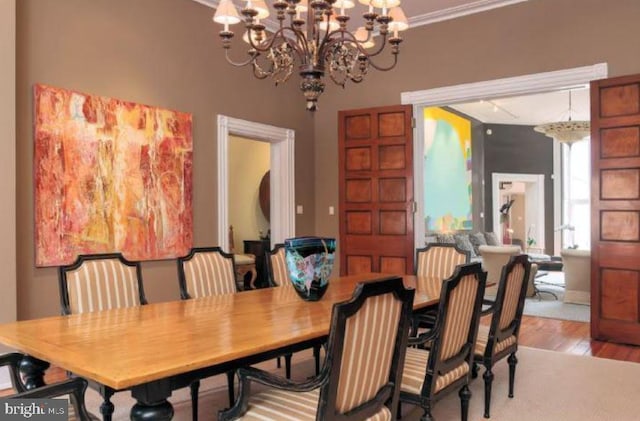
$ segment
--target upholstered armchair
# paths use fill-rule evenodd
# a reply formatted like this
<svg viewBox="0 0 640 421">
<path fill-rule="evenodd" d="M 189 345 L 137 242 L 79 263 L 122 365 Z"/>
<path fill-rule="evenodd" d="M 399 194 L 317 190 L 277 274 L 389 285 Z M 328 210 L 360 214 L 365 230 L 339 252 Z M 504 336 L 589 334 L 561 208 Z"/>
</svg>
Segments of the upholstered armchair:
<svg viewBox="0 0 640 421">
<path fill-rule="evenodd" d="M 509 398 L 513 397 L 515 373 L 517 361 L 516 355 L 519 331 L 531 266 L 527 255 L 519 255 L 511 257 L 506 265 L 502 268 L 497 288 L 497 294 L 494 302 L 484 302 L 491 306 L 483 312 L 483 316 L 488 316 L 488 321 L 480 324 L 474 351 L 474 359 L 473 376 L 477 377 L 477 364 L 481 364 L 486 368 L 483 376 L 485 387 L 485 403 L 484 418 L 490 418 L 490 408 L 492 384 L 494 377 L 492 367 L 500 360 L 508 356 L 509 370 Z"/>
<path fill-rule="evenodd" d="M 400 401 L 420 406 L 425 411 L 421 420 L 433 420 L 431 413 L 434 404 L 443 397 L 457 390 L 461 401 L 461 420 L 466 421 L 468 417 L 468 410 L 471 393 L 468 386 L 473 358 L 473 347 L 475 342 L 487 275 L 482 270 L 480 263 L 459 265 L 453 275 L 443 283 L 435 326 L 429 331 L 409 340 L 409 344 L 419 346 L 407 350 L 401 385 Z M 428 345 L 429 350 L 418 347 Z"/>
<path fill-rule="evenodd" d="M 578 304 L 590 304 L 591 280 L 591 255 L 590 250 L 564 249 L 561 252 L 565 282 L 565 289 L 564 302 Z"/>
<path fill-rule="evenodd" d="M 98 419 L 88 412 L 84 403 L 84 395 L 87 387 L 87 383 L 84 379 L 78 378 L 72 378 L 53 384 L 40 387 L 27 391 L 20 377 L 18 369 L 24 355 L 17 353 L 10 353 L 8 354 L 0 355 L 0 367 L 8 367 L 13 389 L 17 393 L 5 397 L 11 399 L 35 399 L 48 398 L 69 397 L 69 404 L 68 417 L 69 421 L 78 419 L 81 421 L 94 421 Z"/>
<path fill-rule="evenodd" d="M 239 369 L 240 383 L 239 398 L 231 409 L 220 412 L 218 419 L 222 421 L 241 419 L 280 420 L 286 419 L 327 421 L 348 419 L 369 420 L 391 420 L 397 409 L 399 388 L 407 345 L 410 313 L 415 290 L 405 288 L 401 278 L 395 277 L 383 280 L 358 284 L 351 300 L 333 305 L 327 355 L 321 372 L 318 376 L 301 383 L 295 383 L 254 368 Z M 251 384 L 255 382 L 269 386 L 266 390 L 250 396 Z"/>
<path fill-rule="evenodd" d="M 485 293 L 491 295 L 495 295 L 497 291 L 497 286 L 501 275 L 502 269 L 507 263 L 512 256 L 520 254 L 522 252 L 520 247 L 512 245 L 492 246 L 484 245 L 479 247 L 479 252 L 482 258 L 482 264 L 483 270 L 487 272 L 487 283 L 495 285 L 492 287 L 488 287 Z"/>
</svg>

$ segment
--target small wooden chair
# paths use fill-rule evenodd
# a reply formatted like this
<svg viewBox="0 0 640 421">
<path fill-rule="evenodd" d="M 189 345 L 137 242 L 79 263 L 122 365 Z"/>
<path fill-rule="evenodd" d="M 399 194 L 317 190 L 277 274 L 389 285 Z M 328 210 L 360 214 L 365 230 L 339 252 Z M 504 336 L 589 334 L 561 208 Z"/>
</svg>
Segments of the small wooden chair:
<svg viewBox="0 0 640 421">
<path fill-rule="evenodd" d="M 410 345 L 429 345 L 429 349 L 409 348 L 406 356 L 401 385 L 400 401 L 420 406 L 424 409 L 423 421 L 433 420 L 431 413 L 433 405 L 444 396 L 458 389 L 461 402 L 461 421 L 467 421 L 469 400 L 471 396 L 468 385 L 473 359 L 473 349 L 476 338 L 486 279 L 486 273 L 482 271 L 481 263 L 471 263 L 458 266 L 452 277 L 443 282 L 435 325 L 430 331 L 408 341 Z"/>
<path fill-rule="evenodd" d="M 486 368 L 483 376 L 485 387 L 485 405 L 484 418 L 490 418 L 491 387 L 494 376 L 492 370 L 493 365 L 500 360 L 508 356 L 509 372 L 509 398 L 513 397 L 515 373 L 517 361 L 516 355 L 519 330 L 521 322 L 528 281 L 530 276 L 531 264 L 527 255 L 512 256 L 502 270 L 495 302 L 484 301 L 491 306 L 482 313 L 490 318 L 489 324 L 482 323 L 479 328 L 474 354 L 473 376 L 477 377 L 478 364 L 482 364 Z"/>
<path fill-rule="evenodd" d="M 229 226 L 229 247 L 234 258 L 234 265 L 236 280 L 239 290 L 250 289 L 256 289 L 255 283 L 257 278 L 256 261 L 255 255 L 251 254 L 245 254 L 235 253 L 235 243 L 234 239 L 233 226 Z M 250 274 L 250 279 L 247 284 L 245 280 L 247 274 Z"/>
<path fill-rule="evenodd" d="M 405 288 L 401 278 L 394 277 L 383 280 L 358 284 L 351 300 L 334 305 L 325 363 L 320 375 L 302 383 L 295 383 L 254 368 L 242 368 L 237 371 L 240 377 L 240 389 L 239 398 L 231 409 L 219 413 L 219 421 L 242 419 L 280 420 L 285 419 L 334 421 L 350 419 L 365 420 L 390 420 L 395 413 L 398 401 L 398 387 L 407 346 L 410 313 L 415 290 Z M 250 397 L 250 386 L 253 381 L 270 386 L 266 390 Z"/>
</svg>

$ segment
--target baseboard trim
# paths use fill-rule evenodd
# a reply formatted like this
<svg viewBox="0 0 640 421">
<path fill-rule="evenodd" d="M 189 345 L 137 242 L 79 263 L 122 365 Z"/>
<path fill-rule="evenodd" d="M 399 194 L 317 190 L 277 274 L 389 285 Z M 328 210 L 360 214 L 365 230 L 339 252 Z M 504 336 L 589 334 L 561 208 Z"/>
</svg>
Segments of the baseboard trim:
<svg viewBox="0 0 640 421">
<path fill-rule="evenodd" d="M 590 305 L 590 292 L 581 291 L 575 290 L 565 290 L 564 299 L 565 303 L 577 304 Z"/>
</svg>

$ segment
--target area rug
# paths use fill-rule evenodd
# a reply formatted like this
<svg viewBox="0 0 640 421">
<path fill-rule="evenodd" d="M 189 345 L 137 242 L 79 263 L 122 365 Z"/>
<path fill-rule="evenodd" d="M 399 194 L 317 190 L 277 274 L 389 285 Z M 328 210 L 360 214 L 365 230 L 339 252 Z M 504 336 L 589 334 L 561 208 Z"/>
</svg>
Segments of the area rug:
<svg viewBox="0 0 640 421">
<path fill-rule="evenodd" d="M 491 410 L 491 421 L 636 421 L 640 412 L 640 364 L 603 359 L 521 347 L 517 354 L 519 361 L 516 374 L 515 396 L 512 400 L 507 397 L 508 383 L 508 367 L 505 360 L 498 363 L 494 370 L 493 396 Z M 217 410 L 227 405 L 226 376 L 219 376 L 203 381 L 201 386 L 199 420 L 217 420 Z M 433 415 L 436 420 L 460 420 L 459 397 L 454 392 L 435 405 Z M 471 421 L 483 421 L 483 383 L 480 376 L 471 383 L 472 396 L 469 415 Z M 188 389 L 176 391 L 170 399 L 174 406 L 175 420 L 184 421 L 192 420 Z M 294 354 L 293 378 L 303 379 L 313 373 L 313 360 L 310 352 Z M 126 391 L 115 395 L 113 401 L 116 407 L 114 420 L 129 420 L 129 410 L 134 402 Z M 409 405 L 403 405 L 403 420 L 419 421 L 421 410 Z M 101 401 L 96 392 L 87 391 L 87 403 L 90 410 L 96 414 Z M 261 368 L 282 373 L 282 369 L 275 369 L 275 360 L 260 364 Z"/>
<path fill-rule="evenodd" d="M 586 322 L 590 322 L 590 306 L 577 304 L 564 303 L 564 280 L 562 272 L 542 272 L 546 275 L 536 278 L 537 284 L 540 294 L 536 296 L 526 298 L 524 310 L 525 315 L 575 321 Z M 551 293 L 555 294 L 556 298 Z"/>
</svg>

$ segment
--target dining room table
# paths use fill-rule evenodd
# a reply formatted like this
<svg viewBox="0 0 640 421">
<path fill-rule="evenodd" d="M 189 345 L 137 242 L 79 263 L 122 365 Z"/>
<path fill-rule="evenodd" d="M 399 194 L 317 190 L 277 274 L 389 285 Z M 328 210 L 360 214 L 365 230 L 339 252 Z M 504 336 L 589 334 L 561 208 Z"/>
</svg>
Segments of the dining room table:
<svg viewBox="0 0 640 421">
<path fill-rule="evenodd" d="M 202 378 L 229 371 L 287 353 L 304 349 L 325 341 L 329 332 L 333 305 L 351 298 L 357 284 L 387 277 L 394 274 L 367 273 L 332 278 L 324 296 L 319 301 L 303 301 L 292 288 L 280 287 L 251 290 L 232 294 L 166 302 L 87 313 L 57 316 L 0 324 L 0 342 L 25 354 L 21 369 L 28 387 L 42 386 L 44 371 L 52 364 L 111 391 L 130 390 L 136 401 L 130 412 L 131 420 L 170 420 L 173 415 L 173 408 L 167 399 L 173 391 Z M 400 275 L 406 287 L 415 288 L 414 310 L 435 306 L 439 301 L 442 282 L 440 278 L 407 275 Z"/>
</svg>

